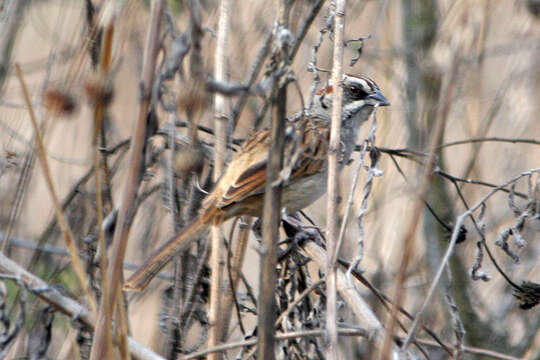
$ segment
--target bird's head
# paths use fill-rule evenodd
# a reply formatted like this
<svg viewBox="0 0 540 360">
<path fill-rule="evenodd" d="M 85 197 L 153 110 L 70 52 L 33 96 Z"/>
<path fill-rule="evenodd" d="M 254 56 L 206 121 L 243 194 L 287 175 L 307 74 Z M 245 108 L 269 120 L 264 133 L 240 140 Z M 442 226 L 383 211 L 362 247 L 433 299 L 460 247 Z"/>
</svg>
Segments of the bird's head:
<svg viewBox="0 0 540 360">
<path fill-rule="evenodd" d="M 389 106 L 390 104 L 377 85 L 374 81 L 365 76 L 348 74 L 343 76 L 341 86 L 343 87 L 342 110 L 342 116 L 344 120 L 353 118 L 360 115 L 363 123 L 367 119 L 375 107 L 384 106 Z M 331 84 L 326 87 L 317 93 L 314 103 L 313 113 L 319 116 L 323 116 L 330 119 L 331 115 L 333 93 L 335 89 L 335 85 Z"/>
</svg>

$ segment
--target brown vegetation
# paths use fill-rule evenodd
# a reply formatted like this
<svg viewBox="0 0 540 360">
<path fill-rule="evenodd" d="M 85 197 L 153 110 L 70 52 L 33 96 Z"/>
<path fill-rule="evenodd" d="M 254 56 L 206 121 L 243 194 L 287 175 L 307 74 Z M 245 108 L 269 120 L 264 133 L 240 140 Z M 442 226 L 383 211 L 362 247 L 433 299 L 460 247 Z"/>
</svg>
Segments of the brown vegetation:
<svg viewBox="0 0 540 360">
<path fill-rule="evenodd" d="M 540 242 L 540 21 L 534 0 L 347 1 L 344 14 L 333 11 L 345 1 L 301 0 L 264 1 L 196 0 L 113 1 L 103 0 L 5 0 L 0 7 L 0 236 L 3 251 L 0 255 L 0 358 L 65 359 L 254 358 L 302 359 L 419 357 L 431 359 L 540 358 Z M 278 205 L 282 144 L 285 115 L 293 120 L 332 76 L 341 72 L 363 74 L 375 79 L 391 102 L 362 127 L 353 163 L 344 169 L 331 187 L 331 202 L 326 196 L 299 214 L 283 214 Z M 270 178 L 279 180 L 268 184 L 264 223 L 245 216 L 218 226 L 183 253 L 141 293 L 121 292 L 123 279 L 154 250 L 194 219 L 203 199 L 244 139 L 264 126 L 273 129 Z M 333 26 L 345 20 L 344 37 Z"/>
</svg>

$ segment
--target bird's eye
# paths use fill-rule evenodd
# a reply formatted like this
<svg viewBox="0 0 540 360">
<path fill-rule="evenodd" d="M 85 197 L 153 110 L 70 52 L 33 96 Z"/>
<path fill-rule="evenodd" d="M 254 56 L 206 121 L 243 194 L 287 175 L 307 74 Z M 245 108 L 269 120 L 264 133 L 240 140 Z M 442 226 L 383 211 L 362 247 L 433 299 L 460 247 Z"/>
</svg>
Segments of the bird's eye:
<svg viewBox="0 0 540 360">
<path fill-rule="evenodd" d="M 360 87 L 356 86 L 351 86 L 350 89 L 350 91 L 354 98 L 360 99 L 364 98 L 368 95 L 365 90 Z"/>
</svg>

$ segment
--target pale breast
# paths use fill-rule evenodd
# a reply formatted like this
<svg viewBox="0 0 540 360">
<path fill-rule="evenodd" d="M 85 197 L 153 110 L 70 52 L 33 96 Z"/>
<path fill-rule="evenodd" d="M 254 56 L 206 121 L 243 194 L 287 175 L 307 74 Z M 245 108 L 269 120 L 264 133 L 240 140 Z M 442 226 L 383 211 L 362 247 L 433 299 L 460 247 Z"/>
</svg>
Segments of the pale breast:
<svg viewBox="0 0 540 360">
<path fill-rule="evenodd" d="M 287 213 L 293 213 L 310 205 L 321 197 L 326 192 L 327 184 L 327 171 L 322 171 L 315 174 L 295 180 L 283 188 L 282 193 L 282 207 L 285 208 Z"/>
</svg>

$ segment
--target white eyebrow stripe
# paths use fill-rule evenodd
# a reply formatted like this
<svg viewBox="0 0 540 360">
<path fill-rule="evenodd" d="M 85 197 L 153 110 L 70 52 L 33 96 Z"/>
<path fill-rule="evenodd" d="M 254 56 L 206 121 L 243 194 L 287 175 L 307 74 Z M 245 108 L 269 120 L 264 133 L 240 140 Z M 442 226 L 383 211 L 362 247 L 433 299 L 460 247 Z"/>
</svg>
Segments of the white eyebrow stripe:
<svg viewBox="0 0 540 360">
<path fill-rule="evenodd" d="M 348 76 L 344 76 L 344 80 L 346 79 L 348 82 L 357 84 L 361 87 L 368 92 L 372 92 L 378 89 L 377 85 L 370 79 L 363 76 L 362 77 Z"/>
</svg>

